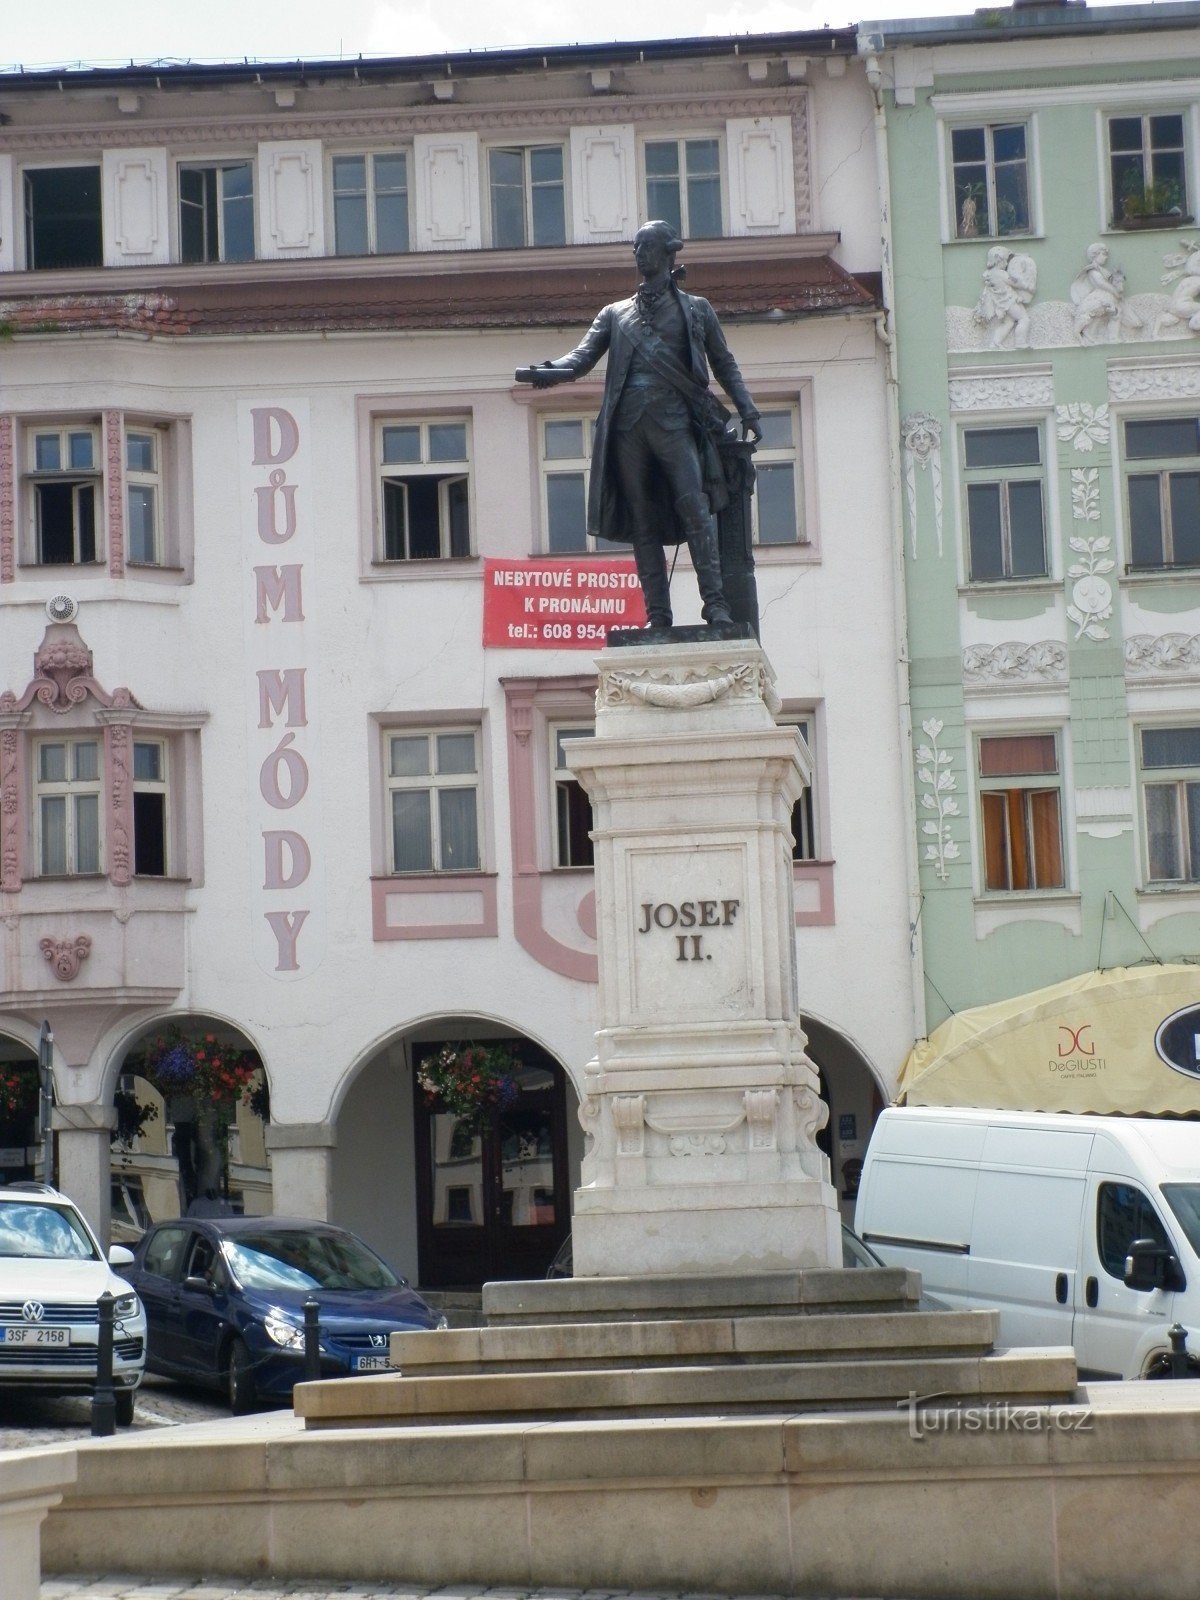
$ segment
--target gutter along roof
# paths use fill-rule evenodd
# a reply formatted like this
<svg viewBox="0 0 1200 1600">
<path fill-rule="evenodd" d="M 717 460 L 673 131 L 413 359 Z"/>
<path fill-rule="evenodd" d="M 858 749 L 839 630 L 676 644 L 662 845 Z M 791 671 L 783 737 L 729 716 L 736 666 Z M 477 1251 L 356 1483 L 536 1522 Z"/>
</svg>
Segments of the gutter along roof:
<svg viewBox="0 0 1200 1600">
<path fill-rule="evenodd" d="M 388 276 L 289 277 L 285 264 L 269 276 L 221 282 L 210 269 L 192 283 L 172 282 L 169 288 L 53 293 L 38 292 L 0 297 L 0 323 L 9 334 L 118 331 L 167 336 L 328 332 L 371 330 L 420 331 L 588 325 L 602 305 L 632 295 L 636 278 L 630 266 L 550 267 L 493 271 L 463 266 L 458 252 L 450 269 L 442 256 L 425 271 Z M 823 255 L 698 262 L 686 289 L 710 299 L 721 317 L 788 320 L 820 314 L 875 310 L 877 293 Z"/>
</svg>

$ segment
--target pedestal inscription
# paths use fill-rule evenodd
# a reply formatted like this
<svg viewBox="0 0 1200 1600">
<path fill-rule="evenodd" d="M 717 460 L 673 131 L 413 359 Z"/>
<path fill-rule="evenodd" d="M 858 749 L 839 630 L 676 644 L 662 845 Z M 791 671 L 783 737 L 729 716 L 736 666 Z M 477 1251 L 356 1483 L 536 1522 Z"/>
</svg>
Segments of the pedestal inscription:
<svg viewBox="0 0 1200 1600">
<path fill-rule="evenodd" d="M 747 1272 L 840 1264 L 840 1226 L 825 1159 L 814 1140 L 827 1117 L 797 1014 L 790 817 L 809 775 L 809 756 L 796 729 L 778 727 L 770 663 L 752 640 L 625 648 L 601 658 L 596 737 L 573 745 L 569 762 L 593 801 L 602 1024 L 595 1059 L 585 1068 L 581 1120 L 588 1137 L 574 1221 L 575 1271 L 580 1276 Z"/>
</svg>

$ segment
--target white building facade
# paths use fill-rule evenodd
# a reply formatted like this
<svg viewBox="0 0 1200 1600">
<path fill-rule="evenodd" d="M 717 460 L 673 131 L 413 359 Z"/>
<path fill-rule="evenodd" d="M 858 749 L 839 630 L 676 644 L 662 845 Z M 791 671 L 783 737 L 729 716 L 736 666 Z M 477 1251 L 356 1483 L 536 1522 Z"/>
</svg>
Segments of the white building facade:
<svg viewBox="0 0 1200 1600">
<path fill-rule="evenodd" d="M 59 1181 L 102 1227 L 166 1216 L 198 1197 L 343 1222 L 429 1288 L 540 1273 L 565 1233 L 583 1145 L 576 1090 L 596 1025 L 594 917 L 586 807 L 562 760 L 564 740 L 588 735 L 594 714 L 595 656 L 633 567 L 627 549 L 591 549 L 580 516 L 599 378 L 545 392 L 514 384 L 514 369 L 569 349 L 604 303 L 633 292 L 632 232 L 663 213 L 681 226 L 689 290 L 709 297 L 767 423 L 755 517 L 762 633 L 789 719 L 803 724 L 817 775 L 796 816 L 796 943 L 806 1029 L 829 1096 L 832 1178 L 844 1193 L 913 1035 L 912 877 L 891 491 L 870 97 L 850 31 L 386 62 L 33 74 L 0 79 L 0 1074 L 29 1074 L 43 1020 L 52 1027 Z M 195 1049 L 252 1051 L 270 1091 L 269 1119 L 238 1107 L 215 1174 L 197 1174 L 183 1110 L 136 1070 L 175 1029 Z M 517 1101 L 483 1132 L 461 1127 L 415 1076 L 431 1051 L 489 1040 L 517 1062 Z M 0 1140 L 5 1175 L 33 1175 L 33 1125 L 13 1112 Z M 686 546 L 673 582 L 677 622 L 699 620 Z M 122 1092 L 154 1108 L 138 1132 L 116 1122 Z"/>
</svg>

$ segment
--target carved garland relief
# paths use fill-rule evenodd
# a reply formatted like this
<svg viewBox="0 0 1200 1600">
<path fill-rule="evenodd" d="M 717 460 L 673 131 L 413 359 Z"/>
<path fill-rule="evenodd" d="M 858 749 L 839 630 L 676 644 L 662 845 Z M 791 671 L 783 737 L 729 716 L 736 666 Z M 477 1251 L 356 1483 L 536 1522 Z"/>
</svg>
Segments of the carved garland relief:
<svg viewBox="0 0 1200 1600">
<path fill-rule="evenodd" d="M 120 411 L 110 410 L 104 414 L 107 475 L 107 524 L 109 551 L 109 571 L 114 578 L 123 576 L 125 569 L 124 468 L 121 416 Z"/>
<path fill-rule="evenodd" d="M 17 893 L 21 887 L 21 819 L 20 796 L 20 734 L 16 728 L 8 727 L 0 731 L 0 890 L 7 893 Z"/>
<path fill-rule="evenodd" d="M 919 829 L 926 840 L 921 859 L 934 867 L 935 874 L 942 883 L 949 880 L 949 864 L 960 856 L 960 847 L 951 835 L 949 819 L 960 814 L 959 803 L 953 792 L 957 787 L 957 780 L 952 771 L 952 755 L 938 743 L 945 724 L 939 718 L 929 718 L 921 726 L 930 743 L 919 745 L 916 752 L 918 786 L 921 790 L 919 803 L 926 816 Z"/>
<path fill-rule="evenodd" d="M 913 560 L 917 558 L 918 532 L 916 469 L 929 470 L 933 495 L 937 551 L 940 558 L 943 552 L 943 502 L 940 422 L 930 413 L 921 412 L 908 415 L 901 422 L 903 445 L 903 466 L 910 531 L 910 547 Z"/>
</svg>

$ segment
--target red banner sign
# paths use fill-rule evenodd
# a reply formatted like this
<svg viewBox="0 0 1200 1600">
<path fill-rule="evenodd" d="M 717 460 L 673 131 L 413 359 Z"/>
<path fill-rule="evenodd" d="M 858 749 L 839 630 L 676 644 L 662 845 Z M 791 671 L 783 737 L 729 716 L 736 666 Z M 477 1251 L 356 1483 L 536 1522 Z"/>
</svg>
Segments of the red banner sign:
<svg viewBox="0 0 1200 1600">
<path fill-rule="evenodd" d="M 644 602 L 633 560 L 574 561 L 536 560 L 513 561 L 484 559 L 483 645 L 500 648 L 602 648 L 610 628 L 643 628 L 647 620 Z"/>
</svg>

